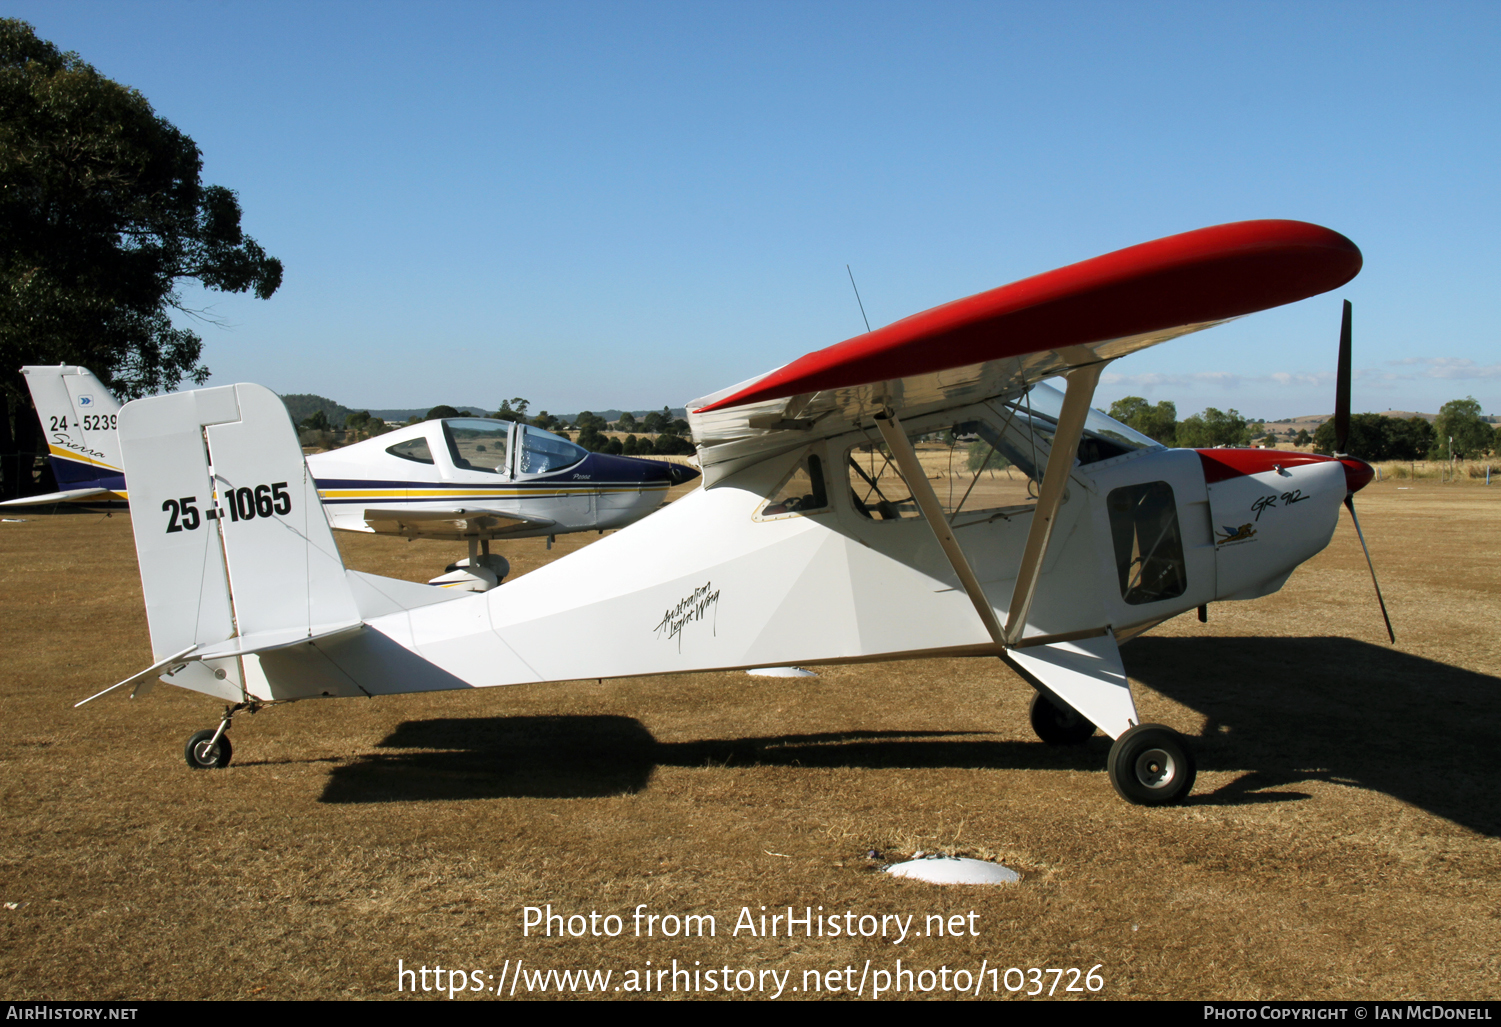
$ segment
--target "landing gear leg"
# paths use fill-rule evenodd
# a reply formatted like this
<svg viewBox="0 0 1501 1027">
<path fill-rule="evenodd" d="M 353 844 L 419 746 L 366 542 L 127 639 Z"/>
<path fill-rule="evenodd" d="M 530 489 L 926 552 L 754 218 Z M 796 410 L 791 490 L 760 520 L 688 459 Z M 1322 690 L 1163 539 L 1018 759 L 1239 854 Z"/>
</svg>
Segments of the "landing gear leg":
<svg viewBox="0 0 1501 1027">
<path fill-rule="evenodd" d="M 1121 797 L 1134 804 L 1150 806 L 1177 804 L 1187 797 L 1195 780 L 1196 766 L 1192 755 L 1178 733 L 1162 725 L 1142 724 L 1129 729 L 1114 742 L 1108 757 L 1107 766 L 1111 783 Z"/>
<path fill-rule="evenodd" d="M 223 768 L 229 765 L 232 755 L 232 745 L 226 734 L 235 713 L 246 710 L 254 713 L 261 704 L 246 702 L 226 706 L 224 714 L 217 729 L 199 731 L 188 739 L 184 753 L 187 764 L 195 769 Z"/>
<path fill-rule="evenodd" d="M 469 538 L 468 543 L 468 556 L 447 566 L 444 575 L 430 579 L 428 583 L 434 586 L 481 592 L 497 587 L 509 572 L 510 566 L 507 560 L 499 554 L 491 554 L 489 539 Z"/>
</svg>

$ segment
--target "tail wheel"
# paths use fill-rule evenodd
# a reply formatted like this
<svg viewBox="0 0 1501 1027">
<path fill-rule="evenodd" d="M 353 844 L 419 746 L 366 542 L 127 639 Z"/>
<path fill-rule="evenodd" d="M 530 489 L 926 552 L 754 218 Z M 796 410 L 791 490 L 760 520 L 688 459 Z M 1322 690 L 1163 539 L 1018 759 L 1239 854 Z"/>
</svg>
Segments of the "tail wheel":
<svg viewBox="0 0 1501 1027">
<path fill-rule="evenodd" d="M 1176 804 L 1188 796 L 1196 776 L 1196 766 L 1192 755 L 1178 733 L 1162 725 L 1142 724 L 1128 730 L 1113 743 L 1107 763 L 1111 783 L 1120 796 L 1132 804 L 1152 806 Z"/>
<path fill-rule="evenodd" d="M 227 735 L 220 734 L 217 742 L 212 741 L 218 732 L 214 729 L 206 729 L 193 734 L 187 741 L 184 754 L 188 766 L 198 769 L 223 768 L 230 764 L 232 753 L 232 746 Z"/>
<path fill-rule="evenodd" d="M 1039 692 L 1032 699 L 1030 710 L 1031 725 L 1039 738 L 1050 745 L 1080 745 L 1093 736 L 1097 726 L 1069 706 L 1060 706 Z"/>
</svg>

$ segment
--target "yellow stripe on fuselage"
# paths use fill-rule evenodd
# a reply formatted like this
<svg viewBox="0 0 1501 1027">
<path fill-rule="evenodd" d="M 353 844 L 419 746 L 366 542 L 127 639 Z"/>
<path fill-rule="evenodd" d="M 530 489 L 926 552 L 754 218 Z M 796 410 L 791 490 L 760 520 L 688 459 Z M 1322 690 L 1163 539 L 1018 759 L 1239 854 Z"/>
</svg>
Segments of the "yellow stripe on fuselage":
<svg viewBox="0 0 1501 1027">
<path fill-rule="evenodd" d="M 488 499 L 535 498 L 539 499 L 598 494 L 639 493 L 665 491 L 670 487 L 667 483 L 654 483 L 638 486 L 591 487 L 585 486 L 549 486 L 527 489 L 452 489 L 415 488 L 409 489 L 331 489 L 318 491 L 322 500 L 397 499 L 432 501 Z"/>
<path fill-rule="evenodd" d="M 52 456 L 96 467 L 123 474 L 123 470 L 101 461 L 95 460 L 64 448 L 49 444 L 49 454 Z"/>
</svg>

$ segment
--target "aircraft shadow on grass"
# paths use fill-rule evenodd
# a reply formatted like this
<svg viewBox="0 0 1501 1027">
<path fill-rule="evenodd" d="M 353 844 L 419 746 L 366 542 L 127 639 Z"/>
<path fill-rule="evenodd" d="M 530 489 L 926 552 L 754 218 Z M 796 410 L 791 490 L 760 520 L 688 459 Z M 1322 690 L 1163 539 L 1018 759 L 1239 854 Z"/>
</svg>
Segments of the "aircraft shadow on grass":
<svg viewBox="0 0 1501 1027">
<path fill-rule="evenodd" d="M 1189 803 L 1232 801 L 1234 794 L 1271 796 L 1299 794 L 1257 790 L 1323 780 L 1378 791 L 1489 836 L 1501 835 L 1501 751 L 1494 732 L 1501 714 L 1501 679 L 1401 652 L 1388 646 L 1332 637 L 1274 638 L 1175 638 L 1146 636 L 1121 649 L 1130 678 L 1206 716 L 1201 738 L 1192 739 L 1200 770 L 1243 770 L 1248 772 L 1221 791 L 1191 795 Z"/>
<path fill-rule="evenodd" d="M 1326 781 L 1379 791 L 1488 835 L 1501 835 L 1501 759 L 1491 735 L 1501 713 L 1501 680 L 1366 643 L 1340 638 L 1145 638 L 1122 649 L 1131 678 L 1205 716 L 1202 737 L 1191 739 L 1201 771 L 1244 771 L 1227 785 L 1189 797 L 1190 805 L 1237 805 L 1304 800 L 1308 794 L 1288 788 L 1300 782 Z M 321 800 L 332 803 L 532 797 L 595 797 L 635 793 L 647 787 L 657 766 L 724 766 L 1077 770 L 1102 771 L 1110 742 L 1101 734 L 1082 747 L 1051 747 L 1037 741 L 998 740 L 967 731 L 861 731 L 661 742 L 634 717 L 597 715 L 435 719 L 403 723 L 377 747 L 397 751 L 372 753 L 335 770 Z"/>
<path fill-rule="evenodd" d="M 592 797 L 634 793 L 646 788 L 657 767 L 851 767 L 873 769 L 978 767 L 992 768 L 1099 769 L 1110 741 L 1100 737 L 1081 749 L 1054 749 L 1039 743 L 988 740 L 984 734 L 960 731 L 859 731 L 668 742 L 658 741 L 639 720 L 622 716 L 533 716 L 415 721 L 401 724 L 379 747 L 405 750 L 396 754 L 373 753 L 334 771 L 322 802 L 359 802 L 523 796 L 534 797 Z"/>
</svg>

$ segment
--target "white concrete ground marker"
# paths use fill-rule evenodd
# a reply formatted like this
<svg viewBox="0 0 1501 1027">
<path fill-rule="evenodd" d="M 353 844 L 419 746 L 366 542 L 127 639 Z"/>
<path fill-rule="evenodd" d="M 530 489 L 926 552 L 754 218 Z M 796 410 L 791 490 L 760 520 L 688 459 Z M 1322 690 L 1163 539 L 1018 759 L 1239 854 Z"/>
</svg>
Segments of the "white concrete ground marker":
<svg viewBox="0 0 1501 1027">
<path fill-rule="evenodd" d="M 894 876 L 910 878 L 937 884 L 998 884 L 1015 883 L 1020 880 L 1020 873 L 999 864 L 970 858 L 946 856 L 934 853 L 920 856 L 909 861 L 890 866 L 886 871 Z"/>
</svg>

